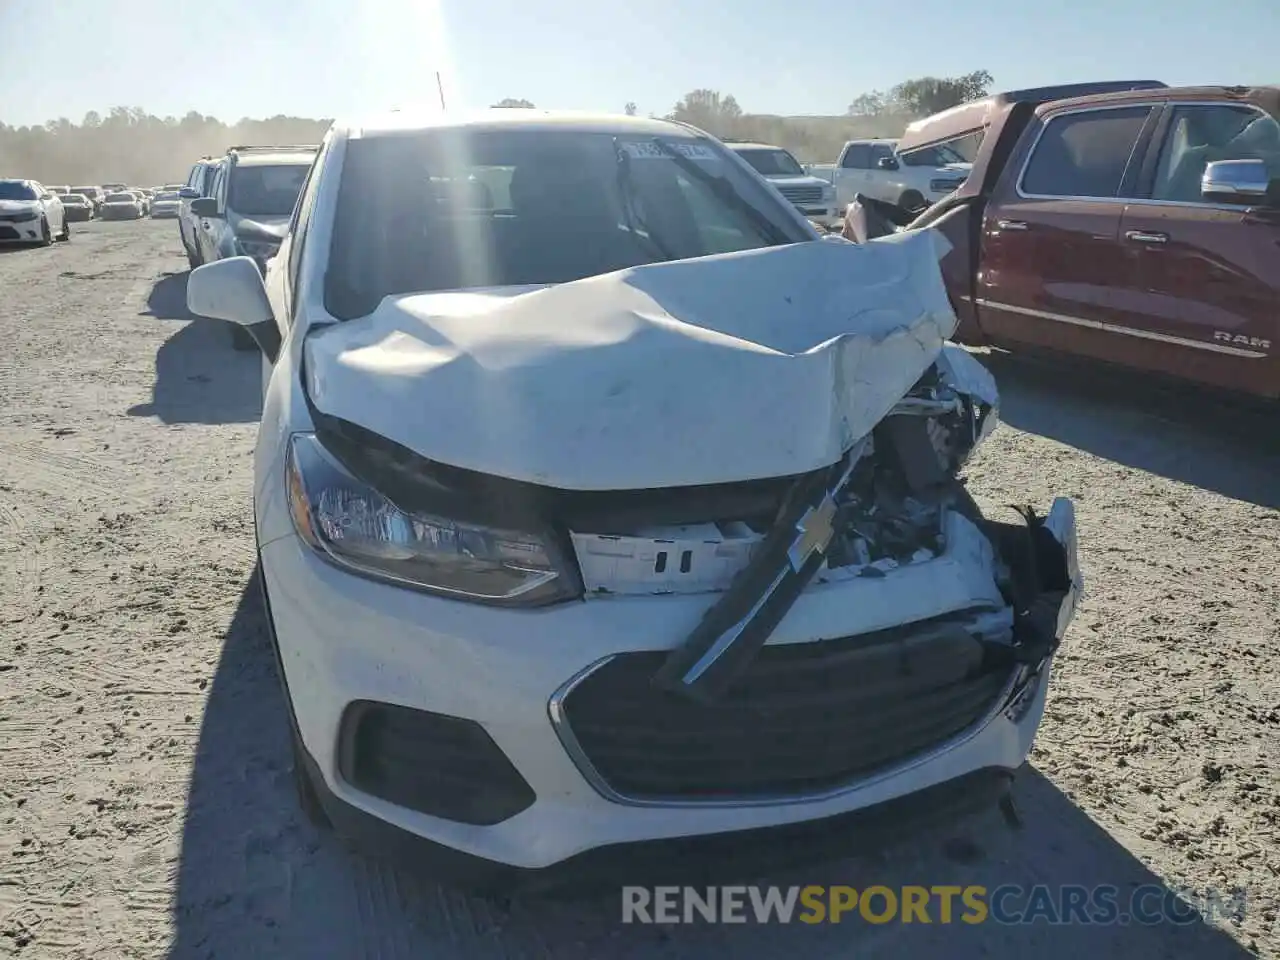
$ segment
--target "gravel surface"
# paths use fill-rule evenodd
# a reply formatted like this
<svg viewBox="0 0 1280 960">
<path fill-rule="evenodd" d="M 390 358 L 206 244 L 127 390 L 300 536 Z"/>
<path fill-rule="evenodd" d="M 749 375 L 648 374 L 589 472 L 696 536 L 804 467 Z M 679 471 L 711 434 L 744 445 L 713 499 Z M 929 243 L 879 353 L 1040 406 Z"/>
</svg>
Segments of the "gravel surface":
<svg viewBox="0 0 1280 960">
<path fill-rule="evenodd" d="M 71 244 L 0 253 L 0 820 L 0 954 L 28 957 L 774 957 L 1023 957 L 1050 958 L 1280 957 L 1275 911 L 1280 903 L 1280 693 L 1275 654 L 1280 616 L 1280 454 L 1273 410 L 1207 401 L 1184 389 L 1165 390 L 991 357 L 1003 388 L 1005 421 L 971 470 L 980 501 L 1047 504 L 1056 492 L 1077 497 L 1088 596 L 1060 658 L 1038 747 L 1015 788 L 1025 827 L 1014 831 L 995 813 L 920 837 L 880 858 L 839 862 L 767 878 L 775 883 L 1098 884 L 1247 889 L 1244 918 L 1149 926 L 868 925 L 622 926 L 617 890 L 589 900 L 500 903 L 469 898 L 352 853 L 305 823 L 292 795 L 284 709 L 252 581 L 251 452 L 259 403 L 257 355 L 233 353 L 225 326 L 185 315 L 184 265 L 173 222 L 78 225 Z"/>
</svg>

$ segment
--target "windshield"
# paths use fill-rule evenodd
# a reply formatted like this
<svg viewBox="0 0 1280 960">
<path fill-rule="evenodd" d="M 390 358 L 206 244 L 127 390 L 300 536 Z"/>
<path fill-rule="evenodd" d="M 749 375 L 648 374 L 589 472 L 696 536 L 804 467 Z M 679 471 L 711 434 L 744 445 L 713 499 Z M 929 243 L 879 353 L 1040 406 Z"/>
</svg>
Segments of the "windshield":
<svg viewBox="0 0 1280 960">
<path fill-rule="evenodd" d="M 744 149 L 735 151 L 762 176 L 804 176 L 804 170 L 797 160 L 786 150 L 778 149 Z"/>
<path fill-rule="evenodd" d="M 20 201 L 35 200 L 39 198 L 33 188 L 23 181 L 0 181 L 0 200 Z"/>
<path fill-rule="evenodd" d="M 154 199 L 158 201 L 175 201 L 179 200 L 178 194 L 175 192 L 163 192 L 157 194 Z"/>
<path fill-rule="evenodd" d="M 73 187 L 72 192 L 88 196 L 95 195 L 97 191 L 96 187 L 81 186 L 77 187 Z"/>
<path fill-rule="evenodd" d="M 83 195 L 70 193 L 62 196 L 61 199 L 64 204 L 81 205 L 87 203 L 87 199 Z"/>
<path fill-rule="evenodd" d="M 130 193 L 113 193 L 106 197 L 106 202 L 111 203 L 118 202 L 135 203 L 138 199 Z"/>
<path fill-rule="evenodd" d="M 722 149 L 705 140 L 616 137 L 604 132 L 506 130 L 438 133 L 352 140 L 347 147 L 326 281 L 326 306 L 336 317 L 347 318 L 370 312 L 384 296 L 406 292 L 565 282 L 645 263 L 699 256 L 811 239 L 762 185 L 731 162 Z"/>
<path fill-rule="evenodd" d="M 309 164 L 293 163 L 276 165 L 260 164 L 234 166 L 232 173 L 227 207 L 239 214 L 247 216 L 287 216 L 291 214 L 309 169 Z"/>
<path fill-rule="evenodd" d="M 905 153 L 899 155 L 899 159 L 907 166 L 919 167 L 924 166 L 944 166 L 948 164 L 968 162 L 967 158 L 955 149 L 947 144 L 937 144 L 932 146 Z"/>
</svg>

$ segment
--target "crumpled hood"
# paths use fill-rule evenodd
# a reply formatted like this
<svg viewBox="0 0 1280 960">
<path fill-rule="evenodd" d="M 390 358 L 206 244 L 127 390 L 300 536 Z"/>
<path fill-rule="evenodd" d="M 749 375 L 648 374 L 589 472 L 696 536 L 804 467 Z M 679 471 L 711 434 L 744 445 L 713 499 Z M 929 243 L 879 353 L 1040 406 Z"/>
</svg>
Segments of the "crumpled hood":
<svg viewBox="0 0 1280 960">
<path fill-rule="evenodd" d="M 949 245 L 936 231 L 921 229 L 868 245 L 821 241 L 639 267 L 551 287 L 437 293 L 386 298 L 370 316 L 316 329 L 304 343 L 308 393 L 319 412 L 349 420 L 438 462 L 514 479 L 579 490 L 654 488 L 786 476 L 831 464 L 883 417 L 933 362 L 956 323 L 937 262 Z"/>
</svg>

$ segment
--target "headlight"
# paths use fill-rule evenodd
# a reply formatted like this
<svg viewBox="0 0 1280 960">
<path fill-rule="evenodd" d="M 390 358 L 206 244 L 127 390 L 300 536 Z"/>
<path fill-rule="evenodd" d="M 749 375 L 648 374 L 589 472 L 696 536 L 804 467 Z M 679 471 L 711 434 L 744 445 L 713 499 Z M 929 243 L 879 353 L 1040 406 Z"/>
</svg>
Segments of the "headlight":
<svg viewBox="0 0 1280 960">
<path fill-rule="evenodd" d="M 292 436 L 286 469 L 290 507 L 294 525 L 300 537 L 330 561 L 355 572 L 459 599 L 509 606 L 537 606 L 578 596 L 577 583 L 560 549 L 536 534 L 459 522 L 442 517 L 404 511 L 367 484 L 351 474 L 326 451 L 312 433 Z"/>
</svg>

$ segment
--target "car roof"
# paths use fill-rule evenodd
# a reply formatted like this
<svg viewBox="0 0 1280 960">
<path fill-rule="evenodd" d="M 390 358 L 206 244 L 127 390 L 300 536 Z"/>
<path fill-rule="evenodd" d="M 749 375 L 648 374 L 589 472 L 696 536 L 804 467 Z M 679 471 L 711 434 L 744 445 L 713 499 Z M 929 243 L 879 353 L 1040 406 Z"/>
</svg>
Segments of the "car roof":
<svg viewBox="0 0 1280 960">
<path fill-rule="evenodd" d="M 897 138 L 859 138 L 847 141 L 846 145 L 857 144 L 885 144 L 894 145 L 898 142 Z"/>
<path fill-rule="evenodd" d="M 701 132 L 680 122 L 613 114 L 514 108 L 498 108 L 485 111 L 463 112 L 397 111 L 355 122 L 336 124 L 335 128 L 353 139 L 412 134 L 433 130 L 469 129 L 479 131 L 515 129 L 593 133 L 627 134 L 643 136 L 684 136 Z"/>
<path fill-rule="evenodd" d="M 783 150 L 784 148 L 776 145 L 758 142 L 740 141 L 725 141 L 726 145 L 731 149 L 737 150 L 742 149 L 779 150 Z"/>
<path fill-rule="evenodd" d="M 236 166 L 281 165 L 296 165 L 309 166 L 314 160 L 315 152 L 290 151 L 277 153 L 255 152 L 235 155 Z"/>
</svg>

